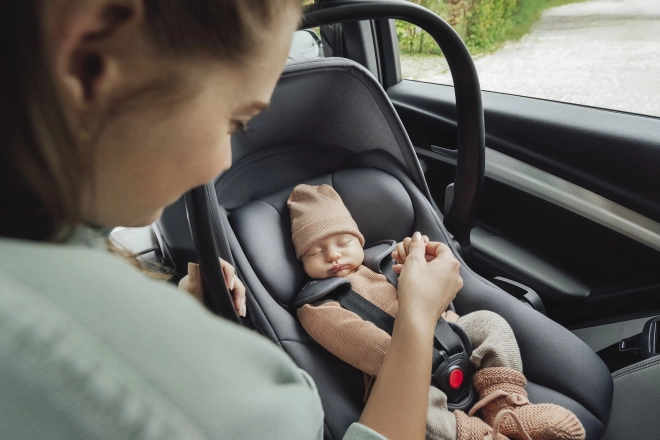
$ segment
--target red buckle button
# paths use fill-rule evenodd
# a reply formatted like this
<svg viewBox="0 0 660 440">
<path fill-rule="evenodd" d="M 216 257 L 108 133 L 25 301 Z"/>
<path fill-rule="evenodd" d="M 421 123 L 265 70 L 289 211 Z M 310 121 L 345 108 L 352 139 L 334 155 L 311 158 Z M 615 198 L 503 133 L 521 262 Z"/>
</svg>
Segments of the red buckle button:
<svg viewBox="0 0 660 440">
<path fill-rule="evenodd" d="M 449 378 L 449 383 L 450 387 L 454 389 L 458 389 L 462 384 L 464 377 L 463 371 L 459 369 L 455 369 L 450 373 Z"/>
</svg>

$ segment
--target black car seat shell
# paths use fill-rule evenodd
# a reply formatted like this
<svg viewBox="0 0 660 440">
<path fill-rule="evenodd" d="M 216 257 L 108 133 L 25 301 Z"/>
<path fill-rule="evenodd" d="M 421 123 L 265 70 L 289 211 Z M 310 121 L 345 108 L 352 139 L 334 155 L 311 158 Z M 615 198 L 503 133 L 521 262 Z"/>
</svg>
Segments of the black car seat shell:
<svg viewBox="0 0 660 440">
<path fill-rule="evenodd" d="M 451 243 L 451 238 L 434 208 L 413 148 L 398 117 L 384 91 L 368 71 L 346 59 L 326 59 L 294 64 L 287 67 L 273 95 L 270 108 L 251 122 L 251 133 L 234 135 L 232 145 L 235 164 L 215 182 L 219 220 L 224 226 L 221 239 L 231 248 L 232 259 L 248 290 L 248 306 L 254 326 L 283 348 L 316 382 L 326 411 L 325 438 L 340 439 L 349 425 L 358 419 L 363 407 L 363 385 L 361 373 L 333 356 L 311 340 L 297 321 L 292 301 L 307 280 L 291 243 L 289 211 L 285 203 L 294 186 L 300 183 L 332 185 L 343 199 L 368 243 L 387 239 L 400 240 L 418 230 L 435 240 L 448 244 L 462 264 L 460 272 L 465 284 L 454 302 L 455 311 L 462 315 L 478 310 L 490 310 L 503 316 L 513 329 L 521 352 L 530 400 L 534 403 L 556 403 L 573 411 L 583 423 L 589 439 L 601 438 L 608 421 L 612 400 L 612 379 L 606 367 L 590 348 L 566 329 L 512 297 L 475 273 L 463 262 Z M 165 230 L 169 221 L 164 217 L 160 227 Z"/>
</svg>

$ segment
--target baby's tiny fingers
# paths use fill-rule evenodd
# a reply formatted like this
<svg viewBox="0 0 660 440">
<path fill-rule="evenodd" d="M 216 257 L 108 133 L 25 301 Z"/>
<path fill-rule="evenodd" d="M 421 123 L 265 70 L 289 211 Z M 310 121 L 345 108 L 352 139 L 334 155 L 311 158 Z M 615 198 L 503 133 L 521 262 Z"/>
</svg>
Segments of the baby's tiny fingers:
<svg viewBox="0 0 660 440">
<path fill-rule="evenodd" d="M 399 256 L 399 260 L 397 260 L 402 262 L 405 261 L 407 255 L 405 247 L 403 242 L 401 242 L 397 244 L 396 251 L 397 252 Z"/>
<path fill-rule="evenodd" d="M 403 269 L 404 265 L 402 264 L 396 264 L 392 266 L 392 268 L 395 273 L 400 274 Z"/>
<path fill-rule="evenodd" d="M 403 241 L 404 253 L 405 251 L 406 256 L 409 254 L 409 250 L 412 239 L 411 237 L 406 237 Z"/>
</svg>

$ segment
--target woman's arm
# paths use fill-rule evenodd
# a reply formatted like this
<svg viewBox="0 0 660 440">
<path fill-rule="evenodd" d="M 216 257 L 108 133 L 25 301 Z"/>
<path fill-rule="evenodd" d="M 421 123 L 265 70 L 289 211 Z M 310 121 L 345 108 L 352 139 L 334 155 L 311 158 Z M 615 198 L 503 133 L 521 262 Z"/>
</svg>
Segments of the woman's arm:
<svg viewBox="0 0 660 440">
<path fill-rule="evenodd" d="M 433 334 L 437 320 L 463 285 L 458 270 L 460 265 L 447 246 L 440 243 L 430 243 L 426 247 L 420 234 L 416 233 L 411 241 L 408 255 L 399 280 L 399 312 L 396 319 L 390 346 L 369 399 L 359 421 L 390 439 L 424 439 L 426 431 L 426 417 L 431 373 Z M 435 256 L 430 262 L 425 261 L 425 252 Z"/>
<path fill-rule="evenodd" d="M 370 427 L 390 439 L 423 439 L 426 432 L 426 419 L 432 362 L 433 326 L 408 314 L 405 316 L 400 313 L 396 319 L 391 343 L 369 399 L 360 419 L 360 423 Z"/>
</svg>

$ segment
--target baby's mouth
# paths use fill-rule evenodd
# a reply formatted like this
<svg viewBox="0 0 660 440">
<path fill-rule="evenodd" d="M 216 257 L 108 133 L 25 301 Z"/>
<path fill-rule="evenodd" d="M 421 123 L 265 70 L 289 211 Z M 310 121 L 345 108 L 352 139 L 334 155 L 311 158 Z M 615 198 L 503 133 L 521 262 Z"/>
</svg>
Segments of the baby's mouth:
<svg viewBox="0 0 660 440">
<path fill-rule="evenodd" d="M 335 273 L 345 269 L 349 267 L 349 265 L 345 264 L 341 264 L 343 265 L 334 265 L 330 271 L 331 272 Z"/>
</svg>

